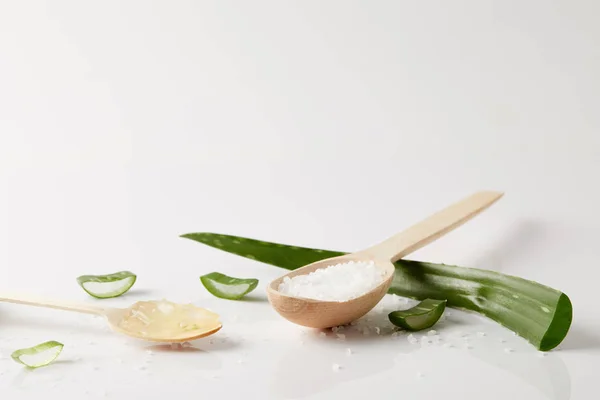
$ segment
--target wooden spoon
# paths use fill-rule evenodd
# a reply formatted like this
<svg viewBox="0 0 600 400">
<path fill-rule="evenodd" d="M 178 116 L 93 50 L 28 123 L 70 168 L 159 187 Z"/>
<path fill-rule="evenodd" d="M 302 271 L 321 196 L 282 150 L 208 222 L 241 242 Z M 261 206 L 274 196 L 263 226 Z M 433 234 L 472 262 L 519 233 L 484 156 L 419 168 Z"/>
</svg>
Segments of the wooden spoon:
<svg viewBox="0 0 600 400">
<path fill-rule="evenodd" d="M 110 327 L 113 331 L 144 340 L 156 342 L 179 343 L 197 339 L 214 334 L 221 329 L 222 325 L 219 320 L 219 316 L 205 309 L 194 306 L 190 304 L 181 305 L 162 300 L 158 301 L 140 301 L 127 308 L 117 308 L 99 307 L 87 304 L 56 300 L 40 299 L 29 296 L 0 294 L 0 301 L 97 315 L 105 317 Z"/>
<path fill-rule="evenodd" d="M 463 224 L 490 206 L 502 197 L 503 193 L 491 191 L 482 191 L 474 194 L 433 215 L 419 223 L 377 245 L 355 253 L 322 260 L 297 269 L 271 282 L 267 289 L 267 296 L 274 309 L 283 317 L 296 324 L 316 328 L 327 328 L 347 324 L 359 318 L 368 312 L 383 298 L 390 286 L 394 275 L 394 262 L 430 243 Z M 332 265 L 349 261 L 362 262 L 372 262 L 384 272 L 384 278 L 382 283 L 362 296 L 346 301 L 327 301 L 289 296 L 278 292 L 279 286 L 285 277 L 292 277 L 309 273 Z"/>
</svg>

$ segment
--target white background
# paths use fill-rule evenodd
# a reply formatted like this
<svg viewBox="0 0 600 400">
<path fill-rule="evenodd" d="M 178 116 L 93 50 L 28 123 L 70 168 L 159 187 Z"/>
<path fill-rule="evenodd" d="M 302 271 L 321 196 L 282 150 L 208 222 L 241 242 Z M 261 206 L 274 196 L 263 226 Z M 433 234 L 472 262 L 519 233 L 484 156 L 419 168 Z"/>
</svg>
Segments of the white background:
<svg viewBox="0 0 600 400">
<path fill-rule="evenodd" d="M 270 1 L 2 1 L 0 7 L 0 289 L 92 302 L 75 282 L 76 275 L 133 270 L 139 279 L 130 294 L 101 304 L 126 305 L 138 299 L 165 298 L 206 306 L 221 314 L 225 327 L 212 340 L 199 340 L 191 350 L 145 352 L 146 345 L 110 333 L 91 317 L 5 304 L 0 306 L 0 396 L 7 399 L 72 398 L 178 398 L 190 392 L 195 397 L 289 399 L 377 398 L 548 399 L 592 399 L 597 391 L 600 322 L 597 312 L 600 143 L 600 52 L 599 3 L 595 1 Z M 403 338 L 324 338 L 279 319 L 265 300 L 264 287 L 284 271 L 220 252 L 178 237 L 187 232 L 212 231 L 330 249 L 353 250 L 372 244 L 478 189 L 503 190 L 507 195 L 486 213 L 410 258 L 492 269 L 532 279 L 566 292 L 574 303 L 574 324 L 560 348 L 541 358 L 530 344 L 485 319 L 455 311 L 440 331 L 443 341 L 456 342 L 454 348 L 412 346 Z M 262 280 L 249 302 L 229 302 L 207 295 L 197 277 L 212 270 Z M 11 350 L 52 339 L 66 343 L 59 363 L 30 373 L 9 359 Z M 457 336 L 458 329 L 473 334 L 469 350 Z M 330 368 L 334 362 L 343 366 L 337 374 Z"/>
</svg>

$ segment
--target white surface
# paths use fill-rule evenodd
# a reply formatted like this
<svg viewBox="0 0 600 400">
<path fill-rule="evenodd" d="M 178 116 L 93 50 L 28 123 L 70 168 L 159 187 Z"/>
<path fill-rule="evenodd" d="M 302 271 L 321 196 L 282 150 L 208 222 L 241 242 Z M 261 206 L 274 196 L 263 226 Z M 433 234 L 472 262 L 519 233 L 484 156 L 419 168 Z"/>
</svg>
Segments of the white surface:
<svg viewBox="0 0 600 400">
<path fill-rule="evenodd" d="M 599 3 L 594 1 L 472 1 L 287 2 L 105 1 L 1 2 L 0 16 L 0 288 L 94 302 L 76 285 L 75 276 L 130 269 L 140 276 L 130 294 L 101 304 L 123 305 L 138 299 L 166 297 L 206 306 L 222 315 L 225 327 L 213 339 L 197 341 L 193 349 L 144 351 L 149 346 L 108 333 L 93 317 L 0 304 L 0 394 L 7 399 L 74 398 L 177 398 L 191 392 L 204 398 L 329 399 L 335 398 L 476 399 L 591 399 L 597 391 L 600 322 L 597 313 L 600 141 L 600 52 Z M 193 231 L 218 231 L 301 245 L 351 250 L 375 243 L 477 189 L 505 190 L 506 197 L 484 214 L 442 240 L 414 254 L 411 258 L 493 269 L 539 281 L 567 292 L 576 307 L 572 331 L 560 348 L 542 358 L 525 341 L 479 317 L 456 312 L 438 329 L 443 345 L 411 345 L 405 337 L 349 336 L 344 341 L 307 332 L 279 318 L 267 305 L 263 289 L 281 270 L 209 249 L 177 236 Z M 233 302 L 213 298 L 203 290 L 197 276 L 214 270 L 236 276 L 262 279 L 251 301 Z M 59 363 L 30 373 L 9 359 L 11 350 L 52 339 L 66 343 Z M 456 331 L 471 332 L 470 350 Z"/>
</svg>

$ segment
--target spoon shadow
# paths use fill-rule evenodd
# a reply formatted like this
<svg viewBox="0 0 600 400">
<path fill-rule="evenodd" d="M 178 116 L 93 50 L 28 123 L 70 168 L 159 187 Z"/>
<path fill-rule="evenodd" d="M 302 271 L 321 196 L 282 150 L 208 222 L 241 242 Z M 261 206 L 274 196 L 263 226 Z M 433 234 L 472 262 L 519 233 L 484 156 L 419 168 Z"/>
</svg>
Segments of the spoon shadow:
<svg viewBox="0 0 600 400">
<path fill-rule="evenodd" d="M 478 255 L 470 264 L 482 268 L 500 271 L 505 267 L 514 261 L 533 253 L 538 248 L 542 246 L 549 246 L 548 241 L 554 241 L 554 237 L 550 237 L 548 229 L 543 223 L 533 220 L 523 220 L 517 222 L 509 227 L 506 232 L 494 247 Z"/>
</svg>

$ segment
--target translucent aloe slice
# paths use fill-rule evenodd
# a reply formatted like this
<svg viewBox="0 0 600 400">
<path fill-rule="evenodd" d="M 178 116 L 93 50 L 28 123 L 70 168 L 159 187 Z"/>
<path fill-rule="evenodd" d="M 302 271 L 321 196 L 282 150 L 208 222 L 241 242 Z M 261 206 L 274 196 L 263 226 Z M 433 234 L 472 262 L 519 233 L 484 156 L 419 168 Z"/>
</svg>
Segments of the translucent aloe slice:
<svg viewBox="0 0 600 400">
<path fill-rule="evenodd" d="M 106 275 L 84 275 L 77 278 L 77 281 L 82 288 L 90 295 L 100 299 L 117 297 L 127 292 L 134 284 L 136 280 L 136 275 L 128 271 L 123 271 Z"/>
<path fill-rule="evenodd" d="M 406 310 L 400 310 L 392 312 L 388 315 L 389 320 L 395 325 L 410 331 L 417 331 L 429 328 L 437 322 L 444 312 L 447 300 L 441 300 L 427 299 L 424 300 L 414 307 Z"/>
<path fill-rule="evenodd" d="M 201 276 L 200 279 L 205 288 L 212 294 L 217 297 L 232 300 L 238 300 L 255 289 L 258 283 L 258 279 L 245 279 L 230 277 L 217 272 L 214 272 Z"/>
<path fill-rule="evenodd" d="M 61 353 L 64 346 L 62 343 L 55 341 L 50 341 L 28 348 L 20 349 L 13 352 L 11 357 L 17 362 L 31 368 L 36 368 L 45 366 L 53 362 L 59 355 Z"/>
</svg>

